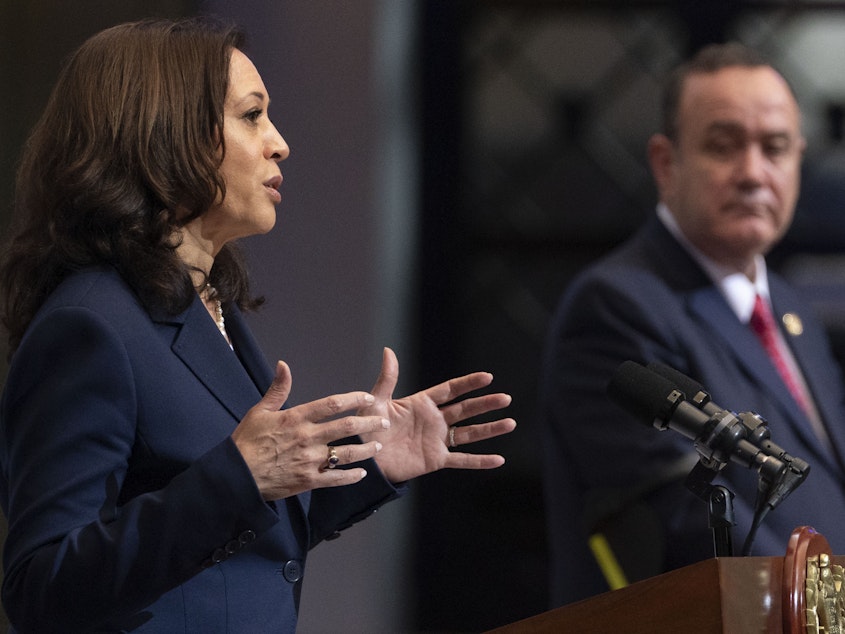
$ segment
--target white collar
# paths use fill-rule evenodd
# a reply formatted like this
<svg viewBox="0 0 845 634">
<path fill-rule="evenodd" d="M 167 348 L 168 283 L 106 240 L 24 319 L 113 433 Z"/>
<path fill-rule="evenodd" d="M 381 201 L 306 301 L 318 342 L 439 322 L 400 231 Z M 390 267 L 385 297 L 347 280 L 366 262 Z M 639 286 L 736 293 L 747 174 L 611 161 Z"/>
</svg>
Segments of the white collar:
<svg viewBox="0 0 845 634">
<path fill-rule="evenodd" d="M 722 294 L 740 321 L 746 324 L 750 319 L 756 298 L 759 294 L 771 304 L 765 259 L 762 255 L 756 255 L 754 260 L 755 270 L 755 279 L 753 283 L 745 274 L 717 262 L 705 255 L 686 238 L 668 207 L 662 202 L 657 205 L 657 216 L 666 228 L 702 268 Z"/>
</svg>

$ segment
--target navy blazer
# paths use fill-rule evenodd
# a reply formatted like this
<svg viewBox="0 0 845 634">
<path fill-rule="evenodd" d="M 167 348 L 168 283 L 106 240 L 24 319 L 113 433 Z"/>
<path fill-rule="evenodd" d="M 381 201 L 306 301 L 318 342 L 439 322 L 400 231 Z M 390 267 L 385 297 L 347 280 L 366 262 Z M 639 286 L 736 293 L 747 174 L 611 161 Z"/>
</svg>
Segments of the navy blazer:
<svg viewBox="0 0 845 634">
<path fill-rule="evenodd" d="M 771 299 L 777 318 L 788 312 L 801 316 L 803 334 L 785 334 L 831 437 L 829 447 L 819 440 L 750 328 L 739 321 L 718 289 L 655 216 L 627 243 L 580 274 L 566 290 L 552 323 L 544 366 L 541 407 L 546 454 L 546 488 L 552 575 L 552 605 L 559 605 L 609 589 L 586 545 L 588 533 L 601 532 L 617 536 L 614 546 L 653 560 L 654 565 L 630 572 L 634 579 L 680 567 L 715 555 L 706 504 L 683 486 L 683 480 L 697 460 L 692 441 L 673 431 L 662 432 L 638 422 L 607 399 L 606 387 L 616 368 L 625 360 L 662 362 L 699 381 L 721 407 L 758 413 L 767 420 L 773 441 L 812 466 L 807 480 L 765 519 L 756 536 L 752 555 L 783 555 L 793 528 L 810 524 L 827 537 L 835 552 L 845 552 L 845 415 L 842 377 L 821 325 L 807 304 L 780 276 L 769 273 Z M 750 528 L 758 480 L 755 472 L 730 463 L 714 481 L 735 493 L 734 552 L 738 554 Z"/>
<path fill-rule="evenodd" d="M 199 298 L 181 315 L 149 314 L 115 270 L 103 268 L 74 273 L 53 292 L 32 322 L 14 356 L 0 408 L 0 504 L 10 523 L 4 553 L 3 602 L 11 622 L 19 631 L 293 632 L 307 549 L 366 516 L 398 493 L 371 460 L 366 466 L 369 476 L 354 486 L 325 489 L 269 503 L 264 501 L 230 434 L 246 413 L 262 396 L 274 376 L 236 307 L 227 311 L 226 324 L 235 352 L 224 341 Z"/>
</svg>

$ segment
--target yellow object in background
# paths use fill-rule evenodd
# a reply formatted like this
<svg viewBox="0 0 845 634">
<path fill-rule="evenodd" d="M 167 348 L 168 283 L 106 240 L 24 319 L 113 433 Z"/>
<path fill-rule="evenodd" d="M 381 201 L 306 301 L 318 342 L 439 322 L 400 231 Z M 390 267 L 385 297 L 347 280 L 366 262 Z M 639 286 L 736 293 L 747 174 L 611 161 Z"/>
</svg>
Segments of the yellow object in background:
<svg viewBox="0 0 845 634">
<path fill-rule="evenodd" d="M 599 533 L 595 533 L 589 537 L 589 546 L 611 590 L 616 590 L 627 586 L 628 582 L 623 571 L 610 546 L 603 534 Z"/>
</svg>

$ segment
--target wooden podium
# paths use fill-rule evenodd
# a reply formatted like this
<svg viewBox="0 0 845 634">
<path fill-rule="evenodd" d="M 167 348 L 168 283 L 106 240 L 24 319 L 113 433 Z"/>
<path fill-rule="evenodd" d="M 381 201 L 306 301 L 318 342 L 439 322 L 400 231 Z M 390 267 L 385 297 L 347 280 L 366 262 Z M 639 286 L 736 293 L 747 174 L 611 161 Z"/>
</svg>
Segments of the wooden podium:
<svg viewBox="0 0 845 634">
<path fill-rule="evenodd" d="M 785 557 L 731 557 L 710 559 L 648 579 L 493 630 L 497 634 L 524 634 L 568 632 L 646 634 L 683 632 L 687 634 L 813 633 L 807 626 L 805 585 L 808 559 L 828 555 L 833 565 L 844 565 L 845 558 L 832 556 L 826 539 L 810 527 L 799 527 L 792 533 Z"/>
</svg>

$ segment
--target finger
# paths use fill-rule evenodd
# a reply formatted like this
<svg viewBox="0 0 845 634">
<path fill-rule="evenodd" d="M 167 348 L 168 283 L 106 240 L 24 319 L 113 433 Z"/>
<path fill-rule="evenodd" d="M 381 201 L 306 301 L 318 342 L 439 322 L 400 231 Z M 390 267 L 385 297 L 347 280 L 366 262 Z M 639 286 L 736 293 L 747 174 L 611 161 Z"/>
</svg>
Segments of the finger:
<svg viewBox="0 0 845 634">
<path fill-rule="evenodd" d="M 359 482 L 367 475 L 367 471 L 362 468 L 353 468 L 349 469 L 341 469 L 325 470 L 314 480 L 313 487 L 315 489 L 341 486 L 345 486 Z"/>
<path fill-rule="evenodd" d="M 320 424 L 314 431 L 313 439 L 327 444 L 340 439 L 352 436 L 382 431 L 390 428 L 390 420 L 379 416 L 348 416 Z"/>
<path fill-rule="evenodd" d="M 289 395 L 292 383 L 292 377 L 289 366 L 284 361 L 278 361 L 275 368 L 275 374 L 272 382 L 264 395 L 257 405 L 258 409 L 264 409 L 270 411 L 278 411 L 285 403 Z"/>
<path fill-rule="evenodd" d="M 314 422 L 320 422 L 360 408 L 372 405 L 375 399 L 372 394 L 364 392 L 351 392 L 343 394 L 339 394 L 326 397 L 292 408 L 296 414 Z"/>
<path fill-rule="evenodd" d="M 451 425 L 475 416 L 507 407 L 512 400 L 509 394 L 497 393 L 463 400 L 441 407 L 441 412 L 447 423 Z"/>
<path fill-rule="evenodd" d="M 498 468 L 504 464 L 505 460 L 503 456 L 495 454 L 473 454 L 457 452 L 453 452 L 448 455 L 443 468 L 478 470 Z"/>
<path fill-rule="evenodd" d="M 380 372 L 372 391 L 373 395 L 380 400 L 389 400 L 391 399 L 398 380 L 399 367 L 398 366 L 398 360 L 392 349 L 385 347 L 383 350 L 382 364 Z"/>
<path fill-rule="evenodd" d="M 477 372 L 460 377 L 451 379 L 428 389 L 423 392 L 438 405 L 442 405 L 451 401 L 469 392 L 485 387 L 491 383 L 493 379 L 493 375 L 487 372 Z"/>
<path fill-rule="evenodd" d="M 466 445 L 502 435 L 512 432 L 516 427 L 516 423 L 513 419 L 508 418 L 482 424 L 451 427 L 454 431 L 453 436 L 455 445 Z"/>
<path fill-rule="evenodd" d="M 383 447 L 381 443 L 377 442 L 371 442 L 369 443 L 340 445 L 329 447 L 326 460 L 320 469 L 332 469 L 338 466 L 351 464 L 365 460 L 374 457 Z M 331 463 L 329 459 L 332 455 L 332 449 L 334 449 L 334 456 L 338 457 L 334 467 L 329 466 Z"/>
</svg>

